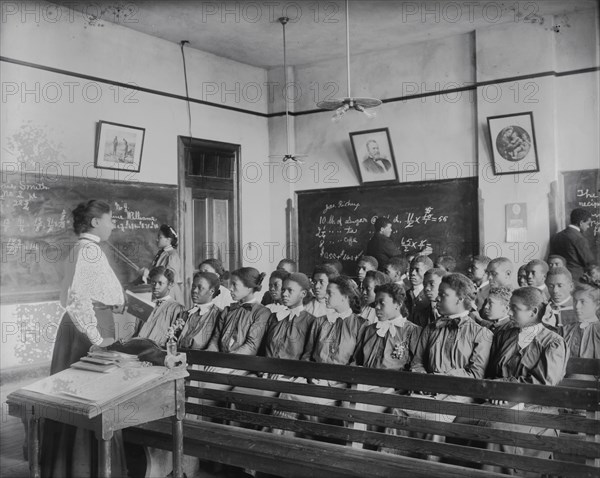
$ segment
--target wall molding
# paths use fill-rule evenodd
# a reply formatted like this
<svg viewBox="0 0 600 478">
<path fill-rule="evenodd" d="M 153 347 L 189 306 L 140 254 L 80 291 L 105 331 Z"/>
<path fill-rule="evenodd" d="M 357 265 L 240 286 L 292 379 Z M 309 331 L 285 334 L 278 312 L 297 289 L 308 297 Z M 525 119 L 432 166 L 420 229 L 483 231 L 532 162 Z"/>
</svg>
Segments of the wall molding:
<svg viewBox="0 0 600 478">
<path fill-rule="evenodd" d="M 383 99 L 382 103 L 387 104 L 401 102 L 474 90 L 491 85 L 498 85 L 511 82 L 528 80 L 547 77 L 563 77 L 591 73 L 600 71 L 600 66 L 557 72 L 553 70 L 530 74 L 477 82 L 460 87 L 411 95 Z M 184 101 L 188 100 L 186 96 L 140 86 L 85 74 L 20 60 L 0 55 L 0 61 L 17 65 L 50 72 L 134 90 L 165 97 Z M 265 113 L 189 97 L 191 103 L 199 104 L 264 118 L 271 118 L 285 116 L 285 112 Z M 298 112 L 289 111 L 290 116 L 300 116 L 321 113 L 328 113 L 330 110 L 316 109 L 297 111 Z"/>
</svg>

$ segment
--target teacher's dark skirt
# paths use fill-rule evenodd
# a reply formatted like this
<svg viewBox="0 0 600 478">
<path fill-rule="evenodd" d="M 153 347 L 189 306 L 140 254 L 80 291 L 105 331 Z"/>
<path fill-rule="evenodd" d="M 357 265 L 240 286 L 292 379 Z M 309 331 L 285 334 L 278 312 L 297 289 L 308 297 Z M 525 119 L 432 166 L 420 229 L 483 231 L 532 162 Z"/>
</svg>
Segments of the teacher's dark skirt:
<svg viewBox="0 0 600 478">
<path fill-rule="evenodd" d="M 93 432 L 52 420 L 47 419 L 43 422 L 41 456 L 41 476 L 45 478 L 82 478 L 98 476 L 98 442 Z M 65 314 L 62 319 L 58 330 L 51 363 L 51 374 L 55 374 L 68 368 L 82 357 L 86 356 L 89 349 L 92 345 L 88 337 L 76 328 L 69 315 Z M 112 477 L 127 477 L 122 436 L 121 431 L 115 431 L 111 442 Z M 114 321 L 112 311 L 108 308 L 99 306 L 94 308 L 102 338 L 114 337 L 115 333 Z"/>
</svg>

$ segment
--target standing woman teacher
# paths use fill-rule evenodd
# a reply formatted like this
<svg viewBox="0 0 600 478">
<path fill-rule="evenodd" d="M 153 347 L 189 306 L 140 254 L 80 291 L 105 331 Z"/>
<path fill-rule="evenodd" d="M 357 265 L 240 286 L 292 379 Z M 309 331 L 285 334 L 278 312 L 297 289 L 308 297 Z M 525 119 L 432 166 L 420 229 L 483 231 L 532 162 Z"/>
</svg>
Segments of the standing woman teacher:
<svg viewBox="0 0 600 478">
<path fill-rule="evenodd" d="M 183 283 L 181 271 L 181 260 L 176 250 L 178 243 L 178 236 L 175 230 L 170 225 L 164 224 L 160 226 L 157 238 L 157 245 L 159 249 L 151 264 L 150 269 L 161 266 L 174 271 L 174 285 L 170 293 L 171 297 L 177 302 L 184 305 L 184 301 L 182 285 Z M 142 278 L 146 281 L 149 269 L 144 268 Z"/>
<path fill-rule="evenodd" d="M 72 213 L 74 231 L 79 237 L 73 252 L 66 264 L 60 299 L 65 311 L 58 329 L 51 365 L 51 375 L 68 368 L 91 350 L 111 345 L 115 339 L 115 327 L 112 308 L 123 306 L 124 300 L 123 290 L 99 243 L 108 240 L 114 227 L 110 207 L 105 201 L 92 200 L 79 204 Z M 94 457 L 97 453 L 97 442 L 92 432 L 47 419 L 44 424 L 41 458 L 42 476 L 48 478 L 70 476 L 96 476 L 96 469 L 91 469 L 97 461 Z M 112 442 L 113 476 L 127 476 L 121 434 L 116 433 Z"/>
</svg>

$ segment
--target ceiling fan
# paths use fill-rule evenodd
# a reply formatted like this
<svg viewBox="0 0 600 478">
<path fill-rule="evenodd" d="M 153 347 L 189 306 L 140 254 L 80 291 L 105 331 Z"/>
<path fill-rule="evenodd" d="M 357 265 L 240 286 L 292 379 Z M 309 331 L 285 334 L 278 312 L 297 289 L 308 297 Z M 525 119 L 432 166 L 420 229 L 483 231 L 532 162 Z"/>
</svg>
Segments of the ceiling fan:
<svg viewBox="0 0 600 478">
<path fill-rule="evenodd" d="M 278 19 L 283 28 L 283 45 L 284 67 L 284 74 L 285 80 L 284 90 L 285 108 L 286 130 L 286 154 L 282 156 L 283 162 L 287 162 L 289 160 L 302 164 L 303 162 L 300 158 L 306 157 L 306 154 L 294 154 L 290 153 L 290 127 L 289 106 L 287 93 L 288 81 L 287 56 L 286 51 L 286 25 L 289 21 L 289 17 L 282 17 Z M 282 155 L 270 155 L 270 157 L 279 157 Z"/>
<path fill-rule="evenodd" d="M 358 97 L 352 97 L 351 92 L 350 69 L 350 49 L 349 20 L 349 7 L 348 0 L 345 1 L 346 12 L 346 52 L 347 74 L 347 97 L 330 100 L 325 100 L 317 103 L 317 107 L 327 110 L 335 110 L 335 113 L 331 120 L 335 122 L 339 121 L 346 112 L 351 109 L 364 113 L 367 117 L 372 118 L 376 116 L 375 112 L 366 111 L 371 108 L 381 105 L 382 101 L 374 98 Z"/>
</svg>

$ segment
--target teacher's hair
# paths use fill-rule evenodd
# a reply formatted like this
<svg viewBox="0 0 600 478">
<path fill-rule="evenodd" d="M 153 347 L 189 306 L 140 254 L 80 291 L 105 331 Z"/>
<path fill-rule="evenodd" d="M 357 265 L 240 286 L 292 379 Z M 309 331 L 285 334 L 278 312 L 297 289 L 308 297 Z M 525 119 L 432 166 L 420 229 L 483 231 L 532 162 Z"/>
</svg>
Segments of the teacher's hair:
<svg viewBox="0 0 600 478">
<path fill-rule="evenodd" d="M 107 202 L 100 200 L 91 200 L 86 203 L 80 203 L 72 212 L 74 233 L 78 234 L 85 233 L 93 228 L 91 222 L 93 218 L 100 218 L 102 215 L 110 213 L 111 209 L 109 204 Z"/>
</svg>

